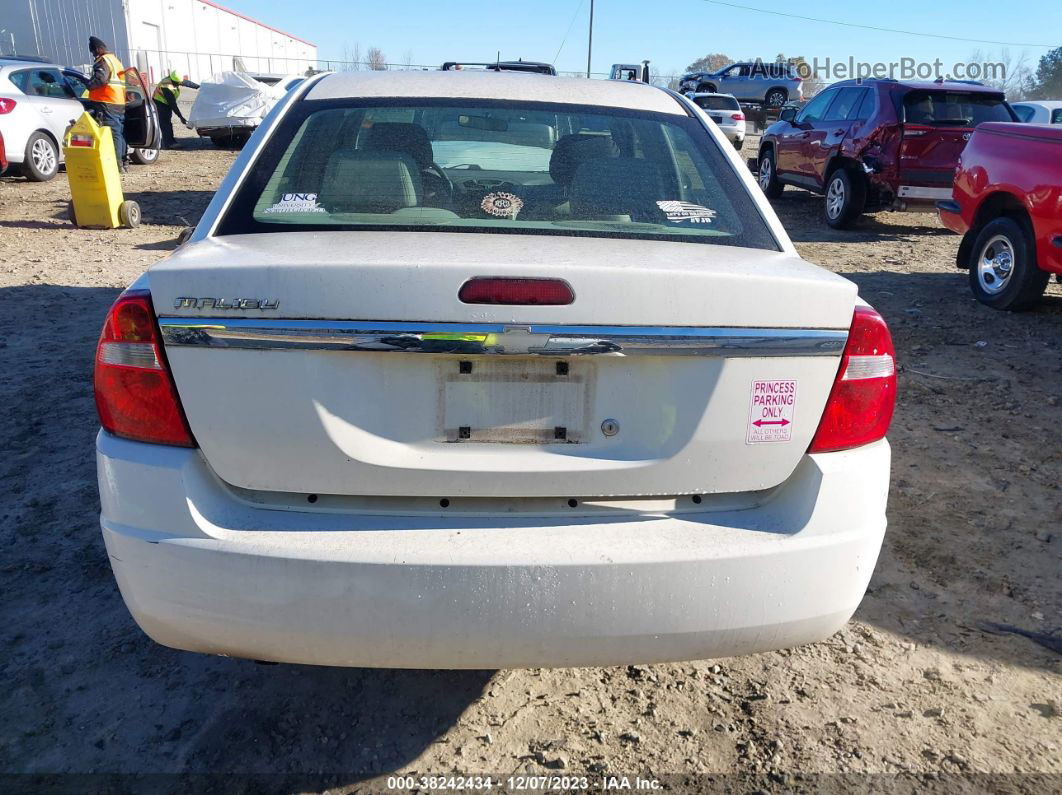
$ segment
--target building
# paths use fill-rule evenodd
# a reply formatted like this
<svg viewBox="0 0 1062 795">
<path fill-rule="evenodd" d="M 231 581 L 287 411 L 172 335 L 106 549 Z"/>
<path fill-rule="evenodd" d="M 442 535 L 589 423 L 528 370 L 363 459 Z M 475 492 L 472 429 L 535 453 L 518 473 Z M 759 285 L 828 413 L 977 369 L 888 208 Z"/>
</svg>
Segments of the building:
<svg viewBox="0 0 1062 795">
<path fill-rule="evenodd" d="M 220 71 L 236 70 L 281 74 L 301 73 L 317 64 L 316 45 L 207 0 L 3 0 L 4 12 L 0 16 L 0 54 L 38 55 L 68 66 L 87 66 L 90 59 L 87 48 L 88 37 L 93 34 L 103 39 L 126 65 L 135 65 L 154 82 L 171 68 L 199 83 Z"/>
</svg>

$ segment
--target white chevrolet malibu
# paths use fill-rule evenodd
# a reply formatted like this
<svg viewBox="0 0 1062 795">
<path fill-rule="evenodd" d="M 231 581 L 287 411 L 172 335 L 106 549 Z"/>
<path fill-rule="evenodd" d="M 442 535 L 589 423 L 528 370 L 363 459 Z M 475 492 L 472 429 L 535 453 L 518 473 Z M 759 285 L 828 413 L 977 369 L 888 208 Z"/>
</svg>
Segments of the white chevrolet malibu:
<svg viewBox="0 0 1062 795">
<path fill-rule="evenodd" d="M 120 590 L 137 624 L 158 643 L 198 652 L 310 664 L 434 668 L 595 665 L 711 658 L 779 648 L 823 639 L 845 624 L 865 593 L 885 532 L 890 453 L 885 437 L 896 397 L 893 347 L 887 327 L 847 280 L 802 261 L 726 137 L 688 99 L 647 85 L 505 73 L 321 74 L 287 95 L 243 150 L 187 244 L 144 274 L 117 299 L 106 320 L 95 360 L 102 532 Z"/>
</svg>

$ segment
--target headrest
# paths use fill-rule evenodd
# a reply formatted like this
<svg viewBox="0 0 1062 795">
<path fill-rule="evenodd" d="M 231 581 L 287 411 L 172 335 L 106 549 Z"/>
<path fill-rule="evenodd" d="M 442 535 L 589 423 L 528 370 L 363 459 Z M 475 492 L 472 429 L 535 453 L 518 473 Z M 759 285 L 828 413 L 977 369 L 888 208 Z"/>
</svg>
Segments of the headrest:
<svg viewBox="0 0 1062 795">
<path fill-rule="evenodd" d="M 363 147 L 366 151 L 383 152 L 400 152 L 410 155 L 420 169 L 430 167 L 435 159 L 428 133 L 419 125 L 411 123 L 387 122 L 376 122 L 371 127 Z"/>
<path fill-rule="evenodd" d="M 570 195 L 572 218 L 593 219 L 619 215 L 628 216 L 635 221 L 655 222 L 663 218 L 657 202 L 666 199 L 660 172 L 656 164 L 643 159 L 627 158 L 603 158 L 586 161 L 579 165 L 571 184 Z"/>
<path fill-rule="evenodd" d="M 606 158 L 615 154 L 615 149 L 610 137 L 606 135 L 582 133 L 576 133 L 564 136 L 558 140 L 551 156 L 549 170 L 551 177 L 555 183 L 566 187 L 570 185 L 579 165 L 585 161 L 597 158 Z"/>
<path fill-rule="evenodd" d="M 319 203 L 331 212 L 391 213 L 402 208 L 418 206 L 422 192 L 421 176 L 417 165 L 409 155 L 397 152 L 373 152 L 345 149 L 333 152 L 326 165 L 322 187 L 318 197 Z"/>
</svg>

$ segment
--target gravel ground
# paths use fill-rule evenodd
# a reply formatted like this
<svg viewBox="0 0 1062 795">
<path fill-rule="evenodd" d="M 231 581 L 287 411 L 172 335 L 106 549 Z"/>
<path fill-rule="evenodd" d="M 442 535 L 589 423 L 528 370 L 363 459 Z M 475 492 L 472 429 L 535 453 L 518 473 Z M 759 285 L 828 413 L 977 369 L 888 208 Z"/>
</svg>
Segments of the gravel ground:
<svg viewBox="0 0 1062 795">
<path fill-rule="evenodd" d="M 185 149 L 164 154 L 157 166 L 132 168 L 123 183 L 143 209 L 144 225 L 137 230 L 81 231 L 68 223 L 66 178 L 43 185 L 0 179 L 0 403 L 4 408 L 0 468 L 3 623 L 0 771 L 10 773 L 258 773 L 275 777 L 258 779 L 117 779 L 117 789 L 235 789 L 370 791 L 384 786 L 388 773 L 535 773 L 656 775 L 677 789 L 816 790 L 871 785 L 882 791 L 961 791 L 971 786 L 1039 792 L 1062 789 L 1062 656 L 1022 636 L 986 634 L 979 625 L 990 620 L 1044 633 L 1062 625 L 1059 400 L 1062 366 L 1062 290 L 1054 283 L 1041 309 L 1016 316 L 979 306 L 953 263 L 958 240 L 927 215 L 879 215 L 852 232 L 835 232 L 821 221 L 821 200 L 790 188 L 774 205 L 804 257 L 855 280 L 892 326 L 902 367 L 898 411 L 890 436 L 895 452 L 888 535 L 868 596 L 847 628 L 819 644 L 737 659 L 609 669 L 434 672 L 271 666 L 173 651 L 150 642 L 131 621 L 114 584 L 98 530 L 93 441 L 97 426 L 91 393 L 91 360 L 102 317 L 119 289 L 173 248 L 179 227 L 197 218 L 235 155 L 194 141 L 182 130 Z M 30 778 L 7 778 L 4 789 L 28 788 Z"/>
</svg>

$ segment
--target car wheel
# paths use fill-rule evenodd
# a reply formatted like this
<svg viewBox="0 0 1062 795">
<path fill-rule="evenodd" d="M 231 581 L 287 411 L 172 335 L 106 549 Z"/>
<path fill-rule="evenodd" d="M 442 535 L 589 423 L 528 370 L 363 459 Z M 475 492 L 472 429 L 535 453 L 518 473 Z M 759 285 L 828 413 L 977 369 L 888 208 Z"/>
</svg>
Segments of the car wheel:
<svg viewBox="0 0 1062 795">
<path fill-rule="evenodd" d="M 130 159 L 135 163 L 142 165 L 150 165 L 156 163 L 160 155 L 160 148 L 138 148 L 131 150 Z"/>
<path fill-rule="evenodd" d="M 701 93 L 717 93 L 717 89 L 715 85 L 710 83 L 702 83 L 697 86 L 696 92 Z"/>
<path fill-rule="evenodd" d="M 740 152 L 742 149 L 744 144 L 744 140 L 743 138 L 737 139 L 732 142 L 736 150 Z"/>
<path fill-rule="evenodd" d="M 863 181 L 845 168 L 838 168 L 831 175 L 827 183 L 825 202 L 826 221 L 831 227 L 839 229 L 849 228 L 862 213 L 866 203 L 866 187 Z"/>
<path fill-rule="evenodd" d="M 777 108 L 785 104 L 787 100 L 787 93 L 784 89 L 778 88 L 769 90 L 765 98 L 765 103 L 768 107 Z"/>
<path fill-rule="evenodd" d="M 782 194 L 784 187 L 777 178 L 774 153 L 772 149 L 768 148 L 762 152 L 759 162 L 757 181 L 761 189 L 768 198 L 778 198 Z"/>
<path fill-rule="evenodd" d="M 1014 218 L 1000 217 L 987 224 L 978 235 L 971 250 L 969 277 L 972 290 L 976 298 L 983 303 L 996 309 L 1018 311 L 1029 309 L 1036 304 L 1042 295 L 1049 279 L 1049 274 L 1039 269 L 1036 262 L 1035 249 L 1027 231 Z"/>
<path fill-rule="evenodd" d="M 48 181 L 54 178 L 58 172 L 59 163 L 57 146 L 49 136 L 41 132 L 35 132 L 30 137 L 27 143 L 24 162 L 22 168 L 24 174 L 29 180 L 40 182 Z"/>
</svg>

